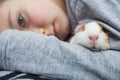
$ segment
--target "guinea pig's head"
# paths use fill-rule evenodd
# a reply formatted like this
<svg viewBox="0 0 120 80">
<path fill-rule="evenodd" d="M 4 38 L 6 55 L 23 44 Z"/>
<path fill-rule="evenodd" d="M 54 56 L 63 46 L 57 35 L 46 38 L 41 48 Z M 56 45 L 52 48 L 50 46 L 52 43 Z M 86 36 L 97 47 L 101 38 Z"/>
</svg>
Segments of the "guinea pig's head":
<svg viewBox="0 0 120 80">
<path fill-rule="evenodd" d="M 81 24 L 83 25 L 78 25 L 75 30 L 75 33 L 81 32 L 85 31 L 91 33 L 91 34 L 94 33 L 92 34 L 98 33 L 103 31 L 103 27 L 99 24 L 96 22 L 88 22 L 90 23 Z"/>
<path fill-rule="evenodd" d="M 79 43 L 86 47 L 93 49 L 105 49 L 109 47 L 109 38 L 107 34 L 107 32 L 106 34 L 103 30 L 103 27 L 99 24 L 96 22 L 90 22 L 82 25 L 78 25 L 76 29 L 75 30 L 75 34 L 77 34 L 81 42 Z"/>
</svg>

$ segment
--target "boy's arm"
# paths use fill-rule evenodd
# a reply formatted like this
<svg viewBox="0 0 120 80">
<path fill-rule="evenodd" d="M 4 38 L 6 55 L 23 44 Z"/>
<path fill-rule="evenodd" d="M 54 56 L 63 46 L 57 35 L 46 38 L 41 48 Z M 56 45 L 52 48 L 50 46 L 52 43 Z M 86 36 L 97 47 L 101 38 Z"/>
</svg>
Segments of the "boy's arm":
<svg viewBox="0 0 120 80">
<path fill-rule="evenodd" d="M 20 31 L 14 30 L 6 30 L 0 34 L 0 67 L 7 70 L 11 70 L 25 72 L 40 75 L 52 77 L 72 80 L 75 80 L 92 79 L 90 80 L 107 79 L 116 80 L 120 79 L 119 73 L 120 71 L 120 67 L 119 69 L 120 63 L 120 53 L 119 51 L 111 50 L 97 52 L 93 52 L 83 47 L 76 45 L 71 44 L 69 43 L 63 42 L 59 40 L 53 36 L 49 36 L 49 37 L 38 34 L 37 33 Z"/>
</svg>

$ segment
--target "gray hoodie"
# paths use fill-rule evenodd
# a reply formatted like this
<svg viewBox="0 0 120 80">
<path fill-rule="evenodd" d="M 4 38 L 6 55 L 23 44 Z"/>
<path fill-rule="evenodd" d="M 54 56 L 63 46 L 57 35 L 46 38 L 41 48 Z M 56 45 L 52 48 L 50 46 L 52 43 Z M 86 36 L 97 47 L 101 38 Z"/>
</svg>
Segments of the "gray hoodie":
<svg viewBox="0 0 120 80">
<path fill-rule="evenodd" d="M 118 0 L 66 0 L 67 8 L 71 26 L 71 33 L 72 35 L 74 29 L 77 24 L 80 24 L 92 21 L 96 21 L 103 25 L 105 29 L 106 29 L 111 33 L 110 38 L 110 44 L 111 48 L 110 50 L 100 51 L 92 51 L 83 47 L 79 45 L 75 45 L 64 42 L 59 40 L 55 37 L 53 36 L 49 36 L 49 37 L 32 32 L 28 31 L 8 30 L 5 31 L 0 34 L 0 67 L 3 69 L 9 70 L 18 71 L 35 74 L 39 75 L 43 75 L 56 78 L 72 80 L 119 80 L 120 78 L 120 27 L 120 23 L 119 25 L 120 17 L 120 1 Z"/>
</svg>

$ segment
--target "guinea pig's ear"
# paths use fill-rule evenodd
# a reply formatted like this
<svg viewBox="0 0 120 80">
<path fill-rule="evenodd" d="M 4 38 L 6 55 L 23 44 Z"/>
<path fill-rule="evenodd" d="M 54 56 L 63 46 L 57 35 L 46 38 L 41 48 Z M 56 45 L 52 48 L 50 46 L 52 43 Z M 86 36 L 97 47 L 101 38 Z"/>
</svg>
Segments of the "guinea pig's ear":
<svg viewBox="0 0 120 80">
<path fill-rule="evenodd" d="M 84 31 L 85 30 L 85 26 L 86 24 L 85 23 L 81 25 L 77 25 L 75 29 L 75 33 L 77 33 L 81 31 Z"/>
<path fill-rule="evenodd" d="M 98 24 L 100 27 L 100 32 L 104 31 L 103 30 L 103 26 L 102 25 L 98 23 Z"/>
</svg>

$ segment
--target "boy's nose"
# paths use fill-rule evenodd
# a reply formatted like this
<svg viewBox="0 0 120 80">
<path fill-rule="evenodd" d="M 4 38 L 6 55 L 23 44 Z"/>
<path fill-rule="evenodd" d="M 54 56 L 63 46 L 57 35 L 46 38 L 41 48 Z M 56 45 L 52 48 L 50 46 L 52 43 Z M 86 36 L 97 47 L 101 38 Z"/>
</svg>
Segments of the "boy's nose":
<svg viewBox="0 0 120 80">
<path fill-rule="evenodd" d="M 43 29 L 39 29 L 37 32 L 44 35 L 47 35 L 46 31 Z"/>
<path fill-rule="evenodd" d="M 43 27 L 39 26 L 30 26 L 29 29 L 30 30 L 37 33 L 49 36 L 49 35 L 53 35 L 53 32 L 51 26 L 50 27 L 46 26 L 41 26 Z"/>
<path fill-rule="evenodd" d="M 38 29 L 33 32 L 36 32 L 40 34 L 47 35 L 45 36 L 55 35 L 53 33 L 45 29 Z"/>
<path fill-rule="evenodd" d="M 46 29 L 38 28 L 32 28 L 29 30 L 40 34 L 47 35 L 49 34 L 48 31 L 44 30 Z"/>
</svg>

